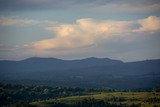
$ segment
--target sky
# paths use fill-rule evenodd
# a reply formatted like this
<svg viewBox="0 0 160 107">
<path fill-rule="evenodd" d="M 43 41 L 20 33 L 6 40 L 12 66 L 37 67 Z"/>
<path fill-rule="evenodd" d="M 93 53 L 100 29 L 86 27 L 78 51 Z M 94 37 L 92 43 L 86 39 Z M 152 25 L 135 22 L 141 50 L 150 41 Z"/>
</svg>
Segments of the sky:
<svg viewBox="0 0 160 107">
<path fill-rule="evenodd" d="M 52 57 L 64 59 L 78 59 L 90 57 L 95 57 L 116 59 L 124 61 L 136 61 L 150 59 L 159 59 L 160 57 L 160 0 L 0 0 L 0 60 L 19 60 L 24 59 L 30 57 Z"/>
</svg>

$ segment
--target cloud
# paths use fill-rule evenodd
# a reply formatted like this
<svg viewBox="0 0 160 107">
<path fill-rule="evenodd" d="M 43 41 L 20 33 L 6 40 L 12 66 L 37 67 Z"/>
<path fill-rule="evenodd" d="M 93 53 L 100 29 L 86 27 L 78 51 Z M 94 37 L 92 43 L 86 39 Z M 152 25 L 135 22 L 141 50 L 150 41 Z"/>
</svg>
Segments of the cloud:
<svg viewBox="0 0 160 107">
<path fill-rule="evenodd" d="M 19 25 L 20 26 L 33 25 L 42 24 L 42 25 L 46 24 L 51 26 L 52 25 L 54 27 L 47 27 L 46 30 L 47 30 L 54 33 L 54 37 L 53 38 L 45 39 L 38 41 L 33 42 L 32 45 L 33 48 L 41 50 L 56 49 L 67 49 L 76 48 L 87 47 L 91 46 L 96 45 L 102 41 L 100 40 L 107 40 L 105 41 L 112 40 L 119 40 L 127 35 L 130 35 L 131 33 L 148 31 L 150 32 L 158 30 L 160 30 L 160 18 L 155 16 L 150 16 L 148 17 L 143 19 L 137 20 L 127 21 L 107 20 L 98 20 L 90 18 L 79 19 L 77 20 L 73 23 L 69 24 L 57 23 L 53 21 L 44 20 L 24 19 L 9 17 L 1 17 L 0 20 L 0 25 L 3 26 L 15 26 Z"/>
<path fill-rule="evenodd" d="M 32 44 L 34 48 L 43 50 L 50 49 L 68 49 L 72 48 L 85 47 L 95 45 L 103 40 L 109 41 L 110 40 L 119 40 L 124 37 L 136 32 L 139 32 L 160 30 L 160 18 L 155 16 L 150 16 L 150 17 L 136 21 L 126 21 L 106 20 L 97 20 L 89 18 L 84 19 L 80 19 L 76 20 L 76 22 L 72 24 L 61 24 L 57 26 L 53 27 L 51 27 L 45 28 L 48 30 L 54 33 L 55 36 L 54 37 L 50 39 L 46 39 L 34 42 Z"/>
<path fill-rule="evenodd" d="M 13 11 L 35 10 L 51 10 L 55 9 L 57 10 L 72 9 L 74 8 L 75 10 L 78 9 L 79 11 L 79 7 L 81 10 L 82 8 L 87 10 L 90 9 L 99 10 L 104 12 L 108 12 L 112 11 L 113 13 L 126 12 L 142 12 L 140 13 L 149 12 L 155 12 L 159 13 L 160 5 L 160 1 L 158 0 L 133 0 L 135 1 L 127 0 L 66 0 L 68 1 L 64 0 L 0 0 L 0 10 L 2 11 L 6 10 Z"/>
<path fill-rule="evenodd" d="M 139 22 L 141 26 L 140 30 L 149 31 L 151 31 L 160 30 L 160 18 L 155 16 L 150 16 L 150 17 L 140 20 L 139 21 Z"/>
<path fill-rule="evenodd" d="M 10 17 L 0 17 L 0 25 L 4 26 L 17 25 L 32 25 L 40 23 L 38 22 L 40 21 L 29 19 L 18 19 Z"/>
<path fill-rule="evenodd" d="M 58 26 L 54 27 L 50 27 L 46 29 L 49 30 L 53 32 L 56 36 L 56 37 L 49 39 L 38 41 L 33 43 L 33 46 L 38 49 L 47 49 L 66 48 L 74 48 L 87 46 L 91 46 L 95 44 L 98 41 L 102 39 L 114 38 L 115 37 L 118 35 L 127 33 L 131 32 L 132 28 L 132 22 L 130 21 L 120 21 L 102 20 L 96 20 L 88 18 L 89 19 L 80 19 L 75 22 L 76 23 L 70 24 L 62 24 Z"/>
<path fill-rule="evenodd" d="M 30 25 L 45 24 L 49 24 L 52 25 L 56 23 L 57 23 L 57 22 L 45 20 L 41 20 L 27 19 L 23 19 L 11 17 L 0 17 L 0 25 L 3 26 L 9 26 L 16 25 L 17 27 L 17 25 L 21 26 Z"/>
<path fill-rule="evenodd" d="M 105 0 L 99 0 L 101 1 L 97 1 L 91 4 L 89 7 L 91 10 L 102 12 L 102 11 L 105 12 L 119 13 L 119 12 L 124 14 L 125 13 L 143 13 L 141 14 L 148 13 L 159 13 L 160 7 L 160 1 L 158 0 L 136 0 L 132 1 L 128 0 L 111 0 L 106 2 Z"/>
<path fill-rule="evenodd" d="M 0 10 L 7 11 L 5 10 L 9 11 L 7 10 L 11 11 L 15 11 L 20 10 L 18 11 L 29 10 L 41 10 L 56 9 L 62 9 L 67 8 L 74 5 L 75 4 L 77 3 L 75 2 L 79 0 L 66 0 L 68 1 L 64 0 L 0 0 Z M 81 3 L 80 1 L 79 3 Z"/>
</svg>

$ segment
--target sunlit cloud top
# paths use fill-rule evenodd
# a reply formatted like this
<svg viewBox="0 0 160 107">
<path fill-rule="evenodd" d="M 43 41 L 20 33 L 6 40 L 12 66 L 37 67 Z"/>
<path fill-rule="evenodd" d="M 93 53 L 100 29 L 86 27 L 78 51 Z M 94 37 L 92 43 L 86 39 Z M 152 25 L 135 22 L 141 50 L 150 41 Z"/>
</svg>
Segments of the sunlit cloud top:
<svg viewBox="0 0 160 107">
<path fill-rule="evenodd" d="M 51 27 L 47 28 L 47 30 L 52 31 L 56 36 L 53 38 L 39 41 L 34 43 L 35 48 L 41 49 L 68 48 L 73 48 L 87 46 L 93 45 L 102 40 L 106 39 L 106 40 L 110 39 L 121 38 L 126 36 L 131 35 L 135 32 L 139 31 L 140 32 L 148 31 L 149 34 L 150 32 L 160 30 L 160 19 L 159 17 L 151 16 L 150 17 L 136 21 L 123 21 L 103 20 L 85 19 L 81 19 L 77 20 L 74 24 L 61 24 L 55 27 Z"/>
</svg>

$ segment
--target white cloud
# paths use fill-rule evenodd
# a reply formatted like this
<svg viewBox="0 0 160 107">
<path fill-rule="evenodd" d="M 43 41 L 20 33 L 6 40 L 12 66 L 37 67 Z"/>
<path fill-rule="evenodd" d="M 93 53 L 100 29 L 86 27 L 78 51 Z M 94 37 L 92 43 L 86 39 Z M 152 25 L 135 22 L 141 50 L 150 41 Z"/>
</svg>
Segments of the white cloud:
<svg viewBox="0 0 160 107">
<path fill-rule="evenodd" d="M 42 41 L 37 41 L 33 43 L 33 47 L 37 49 L 41 49 L 43 50 L 47 49 L 68 48 L 73 48 L 90 46 L 95 44 L 101 41 L 102 40 L 113 40 L 120 39 L 125 36 L 135 32 L 151 31 L 160 30 L 160 18 L 155 16 L 150 16 L 150 17 L 136 21 L 125 21 L 105 20 L 96 20 L 89 18 L 76 20 L 76 22 L 72 24 L 61 24 L 55 27 L 50 27 L 46 28 L 47 30 L 52 31 L 55 35 L 55 37 L 50 39 L 40 40 Z"/>
<path fill-rule="evenodd" d="M 150 17 L 140 20 L 139 21 L 139 22 L 141 26 L 141 28 L 139 29 L 146 31 L 151 31 L 160 30 L 160 18 L 155 16 L 150 16 Z"/>
<path fill-rule="evenodd" d="M 62 24 L 56 27 L 50 27 L 46 29 L 49 30 L 53 32 L 57 36 L 54 38 L 38 41 L 33 43 L 33 46 L 38 49 L 47 49 L 64 48 L 75 48 L 79 47 L 90 46 L 94 44 L 98 41 L 102 39 L 107 39 L 117 37 L 117 35 L 122 36 L 125 34 L 126 33 L 130 33 L 132 29 L 131 30 L 133 21 L 121 21 L 103 20 L 96 20 L 88 18 L 89 19 L 80 19 L 75 22 L 76 23 L 70 24 Z M 121 35 L 122 33 L 123 35 Z"/>
<path fill-rule="evenodd" d="M 43 24 L 47 24 L 48 26 L 48 24 L 52 25 L 56 23 L 57 23 L 57 22 L 46 20 L 41 20 L 27 19 L 23 19 L 11 17 L 0 17 L 0 25 L 3 26 L 10 26 L 14 25 L 23 26 L 30 25 Z"/>
<path fill-rule="evenodd" d="M 4 26 L 17 25 L 32 25 L 37 24 L 40 22 L 36 20 L 26 19 L 19 19 L 8 17 L 1 17 L 0 20 L 0 25 Z"/>
<path fill-rule="evenodd" d="M 134 38 L 134 33 L 139 33 L 148 31 L 149 32 L 160 30 L 160 18 L 155 16 L 150 16 L 150 17 L 138 20 L 128 21 L 105 20 L 97 20 L 89 18 L 81 19 L 76 20 L 74 23 L 69 24 L 65 24 L 61 23 L 56 25 L 54 24 L 53 23 L 54 27 L 48 27 L 45 29 L 54 33 L 54 37 L 49 39 L 45 39 L 38 41 L 32 42 L 34 43 L 24 45 L 23 48 L 29 48 L 33 50 L 36 50 L 40 54 L 45 53 L 45 54 L 50 52 L 47 50 L 55 50 L 60 49 L 64 51 L 65 50 L 75 49 L 93 46 L 98 45 L 103 41 L 120 41 L 123 39 L 128 42 Z M 8 22 L 9 23 L 1 23 L 3 22 L 7 22 L 7 21 L 1 21 L 0 22 L 1 25 L 10 26 L 8 25 L 27 24 L 29 25 L 34 24 L 52 24 L 52 21 L 41 21 L 21 19 L 13 19 L 15 20 L 8 21 Z M 140 34 L 135 34 L 139 35 L 140 37 Z M 138 36 L 135 37 L 136 39 Z"/>
</svg>

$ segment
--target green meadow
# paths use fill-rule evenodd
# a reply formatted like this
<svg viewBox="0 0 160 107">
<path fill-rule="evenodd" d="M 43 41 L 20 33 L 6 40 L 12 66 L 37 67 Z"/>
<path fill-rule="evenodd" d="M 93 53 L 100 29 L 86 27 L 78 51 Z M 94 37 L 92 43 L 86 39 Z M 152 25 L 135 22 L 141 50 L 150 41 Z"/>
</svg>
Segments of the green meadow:
<svg viewBox="0 0 160 107">
<path fill-rule="evenodd" d="M 97 106 L 100 107 L 107 107 L 107 104 L 109 104 L 109 106 L 108 107 L 117 107 L 115 106 L 122 107 L 120 106 L 125 107 L 160 107 L 160 92 L 98 92 L 94 93 L 89 93 L 89 95 L 77 96 L 73 96 L 60 98 L 47 100 L 43 101 L 39 101 L 31 103 L 31 105 L 37 106 L 40 107 L 60 107 L 57 105 L 61 105 L 62 103 L 62 107 L 77 107 L 85 103 L 85 100 L 87 103 L 92 102 L 89 105 L 92 107 L 98 107 L 94 105 L 100 103 L 102 103 L 102 101 L 104 105 L 100 104 L 103 106 Z"/>
</svg>

